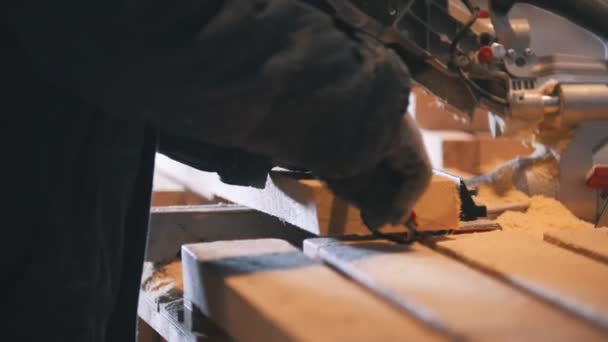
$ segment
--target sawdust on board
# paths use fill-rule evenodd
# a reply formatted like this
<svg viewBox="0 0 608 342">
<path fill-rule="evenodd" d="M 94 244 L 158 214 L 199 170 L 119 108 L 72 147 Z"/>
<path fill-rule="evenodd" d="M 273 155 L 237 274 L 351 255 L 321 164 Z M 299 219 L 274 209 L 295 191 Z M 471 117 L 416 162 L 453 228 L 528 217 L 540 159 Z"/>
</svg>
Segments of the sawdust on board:
<svg viewBox="0 0 608 342">
<path fill-rule="evenodd" d="M 584 229 L 593 228 L 592 224 L 578 218 L 568 210 L 565 206 L 555 199 L 542 196 L 533 196 L 530 200 L 530 205 L 526 212 L 522 212 L 508 211 L 499 216 L 496 221 L 501 226 L 504 231 L 517 231 L 526 233 L 542 240 L 544 233 L 548 231 L 572 229 Z"/>
<path fill-rule="evenodd" d="M 151 262 L 146 262 L 144 265 L 144 271 L 142 279 L 142 290 L 153 293 L 168 294 L 173 293 L 181 295 L 183 294 L 182 264 L 180 260 L 176 260 L 166 264 L 158 265 Z"/>
<path fill-rule="evenodd" d="M 530 196 L 540 195 L 553 198 L 557 196 L 559 188 L 559 166 L 555 158 L 551 157 L 544 160 L 537 161 L 529 167 L 518 170 L 507 170 L 504 175 L 493 180 L 492 182 L 484 184 L 478 186 L 478 195 L 473 198 L 480 202 L 491 208 L 506 207 L 517 204 L 527 205 L 530 201 Z"/>
</svg>

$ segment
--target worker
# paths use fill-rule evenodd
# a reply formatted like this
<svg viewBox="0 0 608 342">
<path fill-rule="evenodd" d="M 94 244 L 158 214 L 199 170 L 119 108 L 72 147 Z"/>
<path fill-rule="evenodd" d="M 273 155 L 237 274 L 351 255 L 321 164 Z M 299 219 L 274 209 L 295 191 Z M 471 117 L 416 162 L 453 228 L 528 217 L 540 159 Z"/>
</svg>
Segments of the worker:
<svg viewBox="0 0 608 342">
<path fill-rule="evenodd" d="M 159 151 L 203 170 L 219 172 L 227 183 L 258 186 L 273 165 L 309 170 L 339 195 L 360 208 L 366 221 L 373 227 L 402 220 L 430 180 L 430 166 L 415 125 L 405 113 L 409 94 L 409 71 L 398 56 L 374 40 L 335 18 L 324 0 L 70 1 L 30 1 L 2 4 L 2 107 L 5 135 L 3 197 L 10 199 L 2 237 L 3 283 L 8 284 L 2 304 L 9 317 L 2 335 L 16 341 L 134 341 L 136 336 L 136 311 L 146 240 L 155 152 Z"/>
</svg>

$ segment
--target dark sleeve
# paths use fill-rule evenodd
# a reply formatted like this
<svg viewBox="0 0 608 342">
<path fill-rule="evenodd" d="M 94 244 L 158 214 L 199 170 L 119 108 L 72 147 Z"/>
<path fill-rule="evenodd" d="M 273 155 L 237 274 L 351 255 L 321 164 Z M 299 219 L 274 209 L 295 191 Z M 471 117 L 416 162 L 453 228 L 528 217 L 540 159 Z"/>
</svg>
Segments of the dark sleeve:
<svg viewBox="0 0 608 342">
<path fill-rule="evenodd" d="M 383 158 L 397 137 L 409 94 L 408 71 L 398 57 L 369 37 L 352 31 L 309 2 L 294 0 L 190 0 L 78 1 L 63 0 L 51 1 L 33 0 L 9 11 L 11 22 L 36 67 L 53 84 L 79 94 L 88 101 L 115 115 L 149 121 L 173 135 L 215 145 L 231 147 L 270 159 L 278 163 L 305 167 L 320 175 L 335 177 L 352 175 L 371 168 Z"/>
</svg>

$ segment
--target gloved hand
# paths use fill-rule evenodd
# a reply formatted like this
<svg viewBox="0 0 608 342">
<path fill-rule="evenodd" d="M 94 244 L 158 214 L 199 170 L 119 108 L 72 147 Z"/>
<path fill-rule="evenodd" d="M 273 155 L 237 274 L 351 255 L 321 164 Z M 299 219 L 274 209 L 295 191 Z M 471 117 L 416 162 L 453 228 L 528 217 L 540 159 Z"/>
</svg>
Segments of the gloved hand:
<svg viewBox="0 0 608 342">
<path fill-rule="evenodd" d="M 176 2 L 137 1 L 125 7 L 95 9 L 88 5 L 77 7 L 70 1 L 47 2 L 34 0 L 11 10 L 11 30 L 17 32 L 28 57 L 45 80 L 80 97 L 104 112 L 122 119 L 148 123 L 174 139 L 160 143 L 165 152 L 196 167 L 218 170 L 233 184 L 244 177 L 230 165 L 240 165 L 242 159 L 251 161 L 245 168 L 257 174 L 269 165 L 289 165 L 308 170 L 325 181 L 341 197 L 361 208 L 366 220 L 373 228 L 387 222 L 396 222 L 405 215 L 428 182 L 429 167 L 414 125 L 409 118 L 403 119 L 409 96 L 409 73 L 400 57 L 373 37 L 344 22 L 334 15 L 326 0 L 304 0 L 208 1 L 189 0 Z M 217 157 L 222 165 L 202 162 L 184 141 L 223 148 L 234 158 Z"/>
<path fill-rule="evenodd" d="M 335 179 L 329 178 L 325 179 L 330 189 L 338 196 L 348 201 L 360 209 L 363 220 L 370 229 L 376 230 L 386 224 L 397 224 L 404 223 L 409 216 L 416 201 L 429 184 L 432 173 L 431 167 L 418 130 L 415 124 L 409 115 L 405 115 L 402 122 L 397 138 L 386 156 L 373 168 L 349 177 Z"/>
</svg>

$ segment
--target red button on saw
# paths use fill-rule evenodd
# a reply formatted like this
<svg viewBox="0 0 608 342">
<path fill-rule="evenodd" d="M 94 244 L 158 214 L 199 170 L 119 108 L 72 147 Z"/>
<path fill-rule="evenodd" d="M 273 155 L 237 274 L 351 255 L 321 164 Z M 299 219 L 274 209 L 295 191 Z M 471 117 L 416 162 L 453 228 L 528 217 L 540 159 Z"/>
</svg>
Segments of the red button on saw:
<svg viewBox="0 0 608 342">
<path fill-rule="evenodd" d="M 492 60 L 494 56 L 493 57 L 493 52 L 490 46 L 482 46 L 479 50 L 477 55 L 479 63 L 484 64 L 489 64 Z"/>
<path fill-rule="evenodd" d="M 589 172 L 586 179 L 586 183 L 588 187 L 599 189 L 608 189 L 608 164 L 600 164 L 594 166 Z"/>
</svg>

